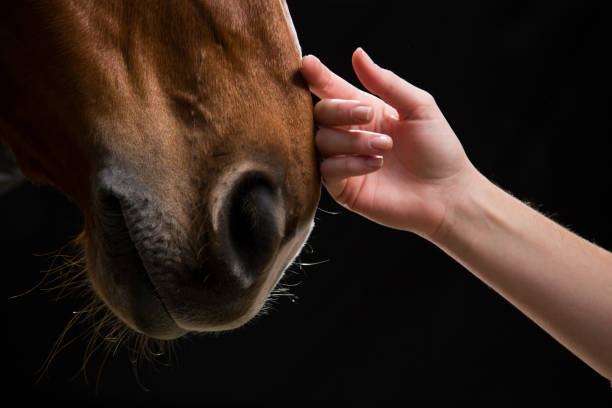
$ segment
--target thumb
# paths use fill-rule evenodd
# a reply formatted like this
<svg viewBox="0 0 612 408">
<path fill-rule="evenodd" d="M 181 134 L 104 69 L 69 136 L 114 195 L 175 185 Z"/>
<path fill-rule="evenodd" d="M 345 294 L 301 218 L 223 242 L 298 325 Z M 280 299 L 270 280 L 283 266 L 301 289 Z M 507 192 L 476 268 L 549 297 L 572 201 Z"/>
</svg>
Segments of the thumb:
<svg viewBox="0 0 612 408">
<path fill-rule="evenodd" d="M 432 96 L 427 92 L 409 83 L 390 71 L 382 68 L 375 64 L 362 48 L 359 48 L 354 52 L 352 60 L 354 69 L 360 81 L 369 91 L 378 96 L 387 103 L 395 108 L 402 119 L 410 118 L 417 119 L 429 119 L 433 117 L 437 109 L 422 109 L 435 107 L 435 102 Z"/>
</svg>

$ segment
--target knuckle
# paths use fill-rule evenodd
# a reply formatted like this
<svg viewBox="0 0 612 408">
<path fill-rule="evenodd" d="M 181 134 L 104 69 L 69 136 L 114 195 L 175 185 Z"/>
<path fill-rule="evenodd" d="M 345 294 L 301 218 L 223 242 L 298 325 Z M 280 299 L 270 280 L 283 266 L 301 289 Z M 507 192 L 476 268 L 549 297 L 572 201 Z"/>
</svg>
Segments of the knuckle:
<svg viewBox="0 0 612 408">
<path fill-rule="evenodd" d="M 385 68 L 381 68 L 381 72 L 384 77 L 387 81 L 392 81 L 398 78 L 396 74 L 392 71 L 389 69 Z"/>
<path fill-rule="evenodd" d="M 346 177 L 350 177 L 360 173 L 360 169 L 359 162 L 355 157 L 349 157 L 341 159 L 343 160 L 343 168 L 345 176 Z"/>
<path fill-rule="evenodd" d="M 354 138 L 353 141 L 353 151 L 360 153 L 368 153 L 370 149 L 369 148 L 369 137 L 362 133 L 358 135 L 360 136 Z"/>
<path fill-rule="evenodd" d="M 322 81 L 321 89 L 326 93 L 329 93 L 331 89 L 332 89 L 334 85 L 334 81 L 331 72 L 325 72 L 325 77 Z"/>
<path fill-rule="evenodd" d="M 411 110 L 411 116 L 416 117 L 414 118 L 429 119 L 435 117 L 434 110 L 435 105 L 427 104 L 420 104 L 416 106 Z"/>
<path fill-rule="evenodd" d="M 437 108 L 437 104 L 434 98 L 431 94 L 421 89 L 418 97 L 416 107 L 415 105 L 410 114 L 416 117 L 423 118 L 431 118 L 436 116 Z"/>
<path fill-rule="evenodd" d="M 351 174 L 354 168 L 353 160 L 350 159 L 352 158 L 344 158 L 343 160 L 342 158 L 343 167 L 342 165 L 344 173 L 347 175 Z"/>
<path fill-rule="evenodd" d="M 344 145 L 346 146 L 346 150 L 350 152 L 355 152 L 358 148 L 360 144 L 359 141 L 359 135 L 355 133 L 351 132 L 349 132 L 345 135 L 347 136 L 344 141 Z"/>
<path fill-rule="evenodd" d="M 436 104 L 435 99 L 432 94 L 431 94 L 427 91 L 421 89 L 420 91 L 421 95 L 419 97 L 423 105 L 434 105 Z"/>
<path fill-rule="evenodd" d="M 391 88 L 399 87 L 403 86 L 404 82 L 404 80 L 394 72 L 388 69 L 384 69 L 383 72 L 383 77 L 387 87 L 393 87 Z"/>
</svg>

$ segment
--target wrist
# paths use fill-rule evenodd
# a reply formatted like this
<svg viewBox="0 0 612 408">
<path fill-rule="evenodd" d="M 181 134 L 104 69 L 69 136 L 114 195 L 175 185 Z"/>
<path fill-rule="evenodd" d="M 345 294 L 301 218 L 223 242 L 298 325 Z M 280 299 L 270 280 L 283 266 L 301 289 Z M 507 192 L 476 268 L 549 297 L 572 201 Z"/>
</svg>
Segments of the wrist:
<svg viewBox="0 0 612 408">
<path fill-rule="evenodd" d="M 464 177 L 455 187 L 446 204 L 443 219 L 434 232 L 426 238 L 436 245 L 442 248 L 450 248 L 458 245 L 463 237 L 479 224 L 487 212 L 494 204 L 497 187 L 476 169 L 471 165 Z"/>
</svg>

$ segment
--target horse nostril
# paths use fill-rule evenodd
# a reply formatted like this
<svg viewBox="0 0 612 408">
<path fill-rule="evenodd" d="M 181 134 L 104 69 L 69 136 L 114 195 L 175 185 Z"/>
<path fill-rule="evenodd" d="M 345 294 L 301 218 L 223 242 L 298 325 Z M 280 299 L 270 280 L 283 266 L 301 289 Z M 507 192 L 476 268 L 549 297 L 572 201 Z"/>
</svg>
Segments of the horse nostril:
<svg viewBox="0 0 612 408">
<path fill-rule="evenodd" d="M 249 174 L 241 179 L 234 188 L 230 196 L 227 218 L 229 244 L 235 257 L 239 263 L 242 277 L 250 285 L 266 267 L 273 257 L 280 240 L 280 227 L 281 205 L 278 191 L 265 175 L 257 174 Z"/>
</svg>

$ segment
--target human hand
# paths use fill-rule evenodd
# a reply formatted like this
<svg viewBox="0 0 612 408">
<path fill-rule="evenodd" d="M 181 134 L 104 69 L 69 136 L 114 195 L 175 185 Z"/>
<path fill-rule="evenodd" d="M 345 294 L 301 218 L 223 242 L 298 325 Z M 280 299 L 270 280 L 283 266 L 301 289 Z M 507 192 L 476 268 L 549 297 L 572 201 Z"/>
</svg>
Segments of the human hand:
<svg viewBox="0 0 612 408">
<path fill-rule="evenodd" d="M 408 83 L 390 71 L 379 68 L 360 47 L 352 56 L 353 67 L 362 84 L 381 99 L 358 89 L 330 71 L 314 56 L 303 57 L 301 71 L 312 92 L 322 100 L 315 105 L 315 120 L 320 127 L 314 140 L 322 158 L 321 169 L 324 184 L 334 199 L 347 208 L 383 225 L 414 232 L 429 239 L 444 221 L 447 211 L 479 174 L 469 161 L 459 141 L 430 94 Z"/>
</svg>

